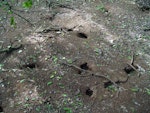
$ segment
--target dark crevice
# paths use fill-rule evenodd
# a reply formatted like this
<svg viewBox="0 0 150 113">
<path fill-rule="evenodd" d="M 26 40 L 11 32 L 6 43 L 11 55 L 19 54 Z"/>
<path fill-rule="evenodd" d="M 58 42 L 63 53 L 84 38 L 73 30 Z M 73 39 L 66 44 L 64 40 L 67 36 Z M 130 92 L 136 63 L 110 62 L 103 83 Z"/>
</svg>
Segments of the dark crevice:
<svg viewBox="0 0 150 113">
<path fill-rule="evenodd" d="M 150 10 L 150 7 L 141 7 L 141 9 L 143 12 L 148 11 Z"/>
<path fill-rule="evenodd" d="M 44 104 L 51 104 L 52 102 L 52 97 L 47 98 L 44 102 Z"/>
<path fill-rule="evenodd" d="M 114 84 L 110 81 L 104 83 L 104 88 L 108 88 L 110 86 Z"/>
<path fill-rule="evenodd" d="M 87 70 L 89 69 L 87 62 L 86 62 L 80 65 L 81 70 L 82 69 Z"/>
<path fill-rule="evenodd" d="M 146 32 L 150 31 L 150 28 L 149 28 L 142 29 L 145 31 Z"/>
<path fill-rule="evenodd" d="M 69 28 L 71 29 L 67 29 L 67 31 L 73 31 L 73 29 Z"/>
<path fill-rule="evenodd" d="M 76 34 L 78 35 L 77 36 L 80 38 L 82 38 L 87 39 L 88 37 L 85 33 L 80 32 Z"/>
<path fill-rule="evenodd" d="M 89 67 L 87 62 L 86 62 L 80 65 L 81 70 L 82 69 L 85 70 L 89 70 Z M 82 72 L 83 71 L 79 70 L 78 74 L 81 74 Z"/>
<path fill-rule="evenodd" d="M 28 63 L 26 64 L 21 66 L 21 70 L 23 68 L 28 68 L 33 69 L 39 67 L 39 65 L 35 63 Z"/>
<path fill-rule="evenodd" d="M 131 66 L 133 66 L 132 68 L 130 65 L 127 65 L 124 69 L 124 71 L 128 74 L 129 74 L 133 72 L 137 69 L 138 69 L 138 67 L 134 65 Z M 135 69 L 134 68 L 133 70 L 133 68 L 134 67 L 135 68 Z"/>
<path fill-rule="evenodd" d="M 93 95 L 93 92 L 89 87 L 86 91 L 86 95 L 91 96 Z"/>
<path fill-rule="evenodd" d="M 0 105 L 0 112 L 4 112 L 3 109 L 2 105 L 1 107 Z"/>
<path fill-rule="evenodd" d="M 104 88 L 107 88 L 115 84 L 110 81 L 104 83 Z M 129 77 L 126 77 L 128 78 L 124 81 L 119 81 L 119 80 L 114 83 L 116 84 L 126 83 L 128 81 Z"/>
</svg>

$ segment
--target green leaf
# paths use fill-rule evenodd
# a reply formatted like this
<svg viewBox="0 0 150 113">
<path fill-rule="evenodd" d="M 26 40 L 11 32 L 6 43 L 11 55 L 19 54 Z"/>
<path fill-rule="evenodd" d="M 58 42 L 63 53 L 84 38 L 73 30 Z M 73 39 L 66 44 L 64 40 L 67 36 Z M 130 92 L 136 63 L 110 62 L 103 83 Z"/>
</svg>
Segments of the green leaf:
<svg viewBox="0 0 150 113">
<path fill-rule="evenodd" d="M 150 39 L 150 36 L 142 36 L 143 39 Z"/>
<path fill-rule="evenodd" d="M 56 56 L 53 56 L 52 59 L 55 64 L 57 63 L 58 59 Z"/>
<path fill-rule="evenodd" d="M 4 6 L 3 5 L 2 1 L 1 3 L 0 1 L 0 7 Z"/>
<path fill-rule="evenodd" d="M 107 87 L 107 89 L 113 92 L 117 91 L 116 87 L 112 85 L 111 85 Z"/>
<path fill-rule="evenodd" d="M 150 95 L 150 89 L 146 88 L 145 89 L 147 94 Z"/>
<path fill-rule="evenodd" d="M 66 108 L 62 108 L 64 109 L 66 113 L 72 113 L 72 110 L 70 108 L 64 107 Z"/>
<path fill-rule="evenodd" d="M 136 88 L 131 88 L 131 91 L 134 92 L 139 92 L 139 88 L 134 87 Z"/>
<path fill-rule="evenodd" d="M 33 4 L 33 1 L 31 0 L 25 0 L 27 1 L 23 2 L 23 7 L 26 8 L 31 8 Z"/>
<path fill-rule="evenodd" d="M 24 81 L 27 79 L 24 79 L 20 80 L 20 83 L 26 82 Z"/>
<path fill-rule="evenodd" d="M 0 64 L 0 72 L 2 72 L 4 64 Z"/>
<path fill-rule="evenodd" d="M 70 65 L 71 64 L 73 63 L 72 59 L 68 59 L 67 61 Z"/>
<path fill-rule="evenodd" d="M 103 4 L 101 4 L 97 6 L 96 9 L 97 10 L 98 10 L 102 12 L 106 12 L 107 11 Z"/>
<path fill-rule="evenodd" d="M 13 11 L 11 10 L 6 11 L 9 13 L 7 14 L 13 14 Z"/>
<path fill-rule="evenodd" d="M 51 79 L 53 79 L 57 73 L 55 70 L 50 76 Z"/>
<path fill-rule="evenodd" d="M 5 64 L 0 64 L 0 70 L 2 70 L 4 65 Z"/>
<path fill-rule="evenodd" d="M 67 94 L 62 94 L 63 97 L 67 97 Z"/>
<path fill-rule="evenodd" d="M 36 107 L 36 111 L 40 112 L 41 108 L 40 107 Z"/>
<path fill-rule="evenodd" d="M 52 79 L 56 76 L 53 74 L 49 76 L 51 77 L 50 78 Z"/>
<path fill-rule="evenodd" d="M 14 17 L 11 17 L 10 20 L 10 24 L 11 26 L 15 26 L 16 22 L 15 24 L 15 20 Z"/>
<path fill-rule="evenodd" d="M 31 106 L 29 105 L 31 104 L 25 104 L 22 106 L 27 107 Z"/>
<path fill-rule="evenodd" d="M 47 83 L 47 85 L 52 85 L 54 83 L 50 81 L 50 82 Z"/>
</svg>

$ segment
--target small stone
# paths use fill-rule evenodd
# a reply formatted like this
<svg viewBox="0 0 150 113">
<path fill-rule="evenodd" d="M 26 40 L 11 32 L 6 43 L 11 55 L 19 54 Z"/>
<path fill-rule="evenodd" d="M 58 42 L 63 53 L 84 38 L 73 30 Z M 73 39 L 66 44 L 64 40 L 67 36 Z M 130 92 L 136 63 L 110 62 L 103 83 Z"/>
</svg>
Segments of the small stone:
<svg viewBox="0 0 150 113">
<path fill-rule="evenodd" d="M 29 91 L 29 94 L 32 94 L 32 91 Z"/>
</svg>

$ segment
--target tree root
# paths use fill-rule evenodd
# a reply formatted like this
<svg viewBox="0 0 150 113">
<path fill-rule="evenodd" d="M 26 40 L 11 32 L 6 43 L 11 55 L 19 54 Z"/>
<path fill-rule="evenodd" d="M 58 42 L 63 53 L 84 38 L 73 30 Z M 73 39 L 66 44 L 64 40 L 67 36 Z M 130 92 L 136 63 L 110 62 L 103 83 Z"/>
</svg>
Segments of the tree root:
<svg viewBox="0 0 150 113">
<path fill-rule="evenodd" d="M 57 27 L 54 26 L 52 27 L 50 27 L 41 31 L 37 32 L 38 33 L 48 33 L 52 31 L 58 32 L 56 31 L 62 31 L 66 33 L 66 32 L 73 31 L 75 27 L 76 29 L 77 26 L 72 27 L 72 28 L 59 27 L 55 26 Z"/>
<path fill-rule="evenodd" d="M 35 25 L 30 22 L 30 21 L 19 14 L 15 12 L 12 10 L 13 11 L 13 15 L 14 14 L 26 21 L 26 22 L 30 24 L 30 26 L 34 26 Z"/>
<path fill-rule="evenodd" d="M 134 64 L 135 57 L 133 52 L 132 51 L 132 55 L 131 62 L 129 63 L 127 63 L 133 70 L 137 72 L 137 73 L 140 78 L 140 72 L 138 71 L 138 67 L 135 65 Z M 137 67 L 137 68 L 136 69 L 136 67 Z"/>
<path fill-rule="evenodd" d="M 8 48 L 0 50 L 0 54 L 3 53 L 5 53 L 10 54 L 10 53 L 23 47 L 23 45 L 21 43 L 20 45 L 15 47 L 11 46 Z"/>
<path fill-rule="evenodd" d="M 112 83 L 118 90 L 117 91 L 117 98 L 119 95 L 120 91 L 125 90 L 126 90 L 126 89 L 120 86 L 114 81 L 108 77 L 104 75 L 102 75 L 98 73 L 94 73 L 91 71 L 82 69 L 79 67 L 75 65 L 66 63 L 62 63 L 62 64 L 67 66 L 72 67 L 81 71 L 84 72 L 88 73 L 88 75 L 83 75 L 80 77 L 87 77 L 91 75 L 92 76 L 106 79 Z"/>
</svg>

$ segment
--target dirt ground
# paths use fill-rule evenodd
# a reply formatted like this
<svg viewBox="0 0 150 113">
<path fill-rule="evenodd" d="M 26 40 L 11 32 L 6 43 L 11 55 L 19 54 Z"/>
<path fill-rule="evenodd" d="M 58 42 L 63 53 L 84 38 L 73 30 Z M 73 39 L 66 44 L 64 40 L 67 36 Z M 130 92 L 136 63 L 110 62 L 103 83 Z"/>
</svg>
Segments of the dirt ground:
<svg viewBox="0 0 150 113">
<path fill-rule="evenodd" d="M 0 28 L 1 37 L 0 38 L 0 112 L 7 113 L 150 113 L 150 32 L 150 11 L 144 11 L 140 10 L 135 2 L 131 0 L 77 0 L 66 2 L 56 2 L 49 7 L 42 1 L 28 11 L 21 11 L 16 5 L 15 11 L 30 21 L 30 23 L 14 14 L 17 24 L 15 28 L 9 26 L 9 22 L 4 15 L 0 13 L 2 18 L 5 19 L 0 23 L 4 24 Z"/>
</svg>

